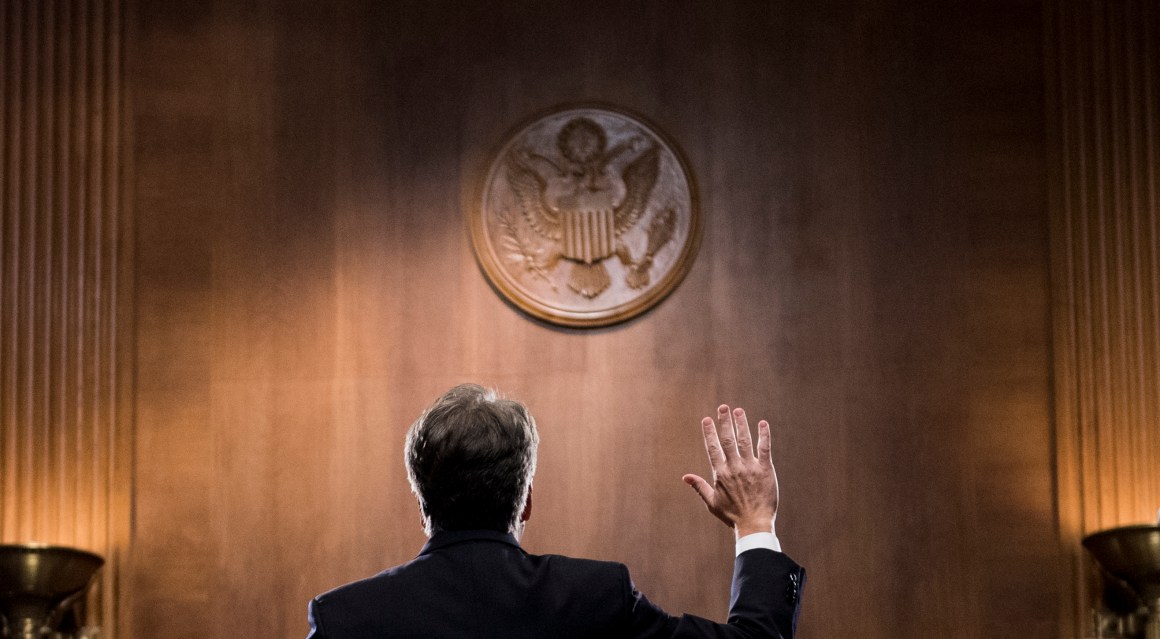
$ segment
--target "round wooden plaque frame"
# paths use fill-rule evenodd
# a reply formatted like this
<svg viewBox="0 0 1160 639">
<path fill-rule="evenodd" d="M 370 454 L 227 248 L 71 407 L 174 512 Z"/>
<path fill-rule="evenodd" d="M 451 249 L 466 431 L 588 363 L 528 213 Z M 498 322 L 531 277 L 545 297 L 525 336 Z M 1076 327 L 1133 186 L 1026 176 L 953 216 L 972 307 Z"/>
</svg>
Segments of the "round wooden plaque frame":
<svg viewBox="0 0 1160 639">
<path fill-rule="evenodd" d="M 482 270 L 497 292 L 527 314 L 551 323 L 571 327 L 600 327 L 622 322 L 648 311 L 673 291 L 691 268 L 700 242 L 700 214 L 695 183 L 685 158 L 673 140 L 640 115 L 605 105 L 567 105 L 533 117 L 516 127 L 490 159 L 469 213 L 473 247 Z"/>
</svg>

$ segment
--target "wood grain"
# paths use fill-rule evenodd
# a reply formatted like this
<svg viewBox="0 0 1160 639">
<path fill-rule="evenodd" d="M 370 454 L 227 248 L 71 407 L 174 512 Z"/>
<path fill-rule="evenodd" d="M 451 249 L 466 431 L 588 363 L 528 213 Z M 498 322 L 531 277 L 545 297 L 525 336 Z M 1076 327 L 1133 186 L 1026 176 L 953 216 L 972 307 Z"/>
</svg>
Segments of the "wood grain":
<svg viewBox="0 0 1160 639">
<path fill-rule="evenodd" d="M 426 402 L 454 382 L 470 379 L 496 384 L 533 405 L 545 436 L 530 547 L 628 560 L 644 589 L 671 608 L 721 615 L 729 541 L 675 479 L 701 462 L 695 420 L 721 400 L 745 404 L 777 425 L 787 503 L 780 528 L 790 550 L 813 570 L 802 636 L 999 636 L 1015 625 L 1044 638 L 1084 626 L 1089 573 L 1077 539 L 1094 529 L 1150 519 L 1157 502 L 1157 270 L 1156 265 L 1157 9 L 1149 2 L 1037 3 L 815 4 L 590 3 L 583 9 L 514 1 L 464 7 L 451 3 L 128 3 L 59 2 L 0 2 L 0 132 L 2 395 L 0 535 L 82 545 L 113 559 L 101 589 L 100 619 L 109 635 L 178 637 L 300 635 L 302 604 L 313 592 L 408 558 L 422 540 L 399 464 L 402 431 Z M 620 327 L 586 332 L 548 328 L 504 305 L 477 272 L 461 218 L 481 169 L 513 123 L 546 106 L 584 100 L 610 101 L 649 115 L 684 146 L 702 188 L 707 240 L 690 278 L 654 312 Z M 125 92 L 131 87 L 137 137 L 126 163 Z M 133 559 L 130 582 L 117 581 L 125 554 Z"/>
<path fill-rule="evenodd" d="M 423 540 L 401 465 L 402 432 L 427 402 L 458 381 L 496 385 L 532 405 L 544 437 L 528 548 L 627 561 L 641 589 L 670 610 L 725 617 L 732 540 L 679 481 L 682 472 L 705 469 L 696 424 L 722 400 L 774 421 L 785 507 L 778 528 L 788 550 L 811 570 L 800 636 L 885 638 L 1023 636 L 1056 638 L 1064 562 L 1055 531 L 1050 398 L 1048 260 L 1040 6 L 1036 2 L 868 3 L 641 3 L 259 2 L 250 4 L 141 1 L 134 74 L 138 433 L 132 622 L 137 637 L 304 636 L 305 602 L 315 593 L 412 557 Z M 684 147 L 701 191 L 706 235 L 687 280 L 658 308 L 621 326 L 591 331 L 548 328 L 504 304 L 477 270 L 462 214 L 489 154 L 516 122 L 550 105 L 587 100 L 610 102 L 646 114 Z"/>
</svg>

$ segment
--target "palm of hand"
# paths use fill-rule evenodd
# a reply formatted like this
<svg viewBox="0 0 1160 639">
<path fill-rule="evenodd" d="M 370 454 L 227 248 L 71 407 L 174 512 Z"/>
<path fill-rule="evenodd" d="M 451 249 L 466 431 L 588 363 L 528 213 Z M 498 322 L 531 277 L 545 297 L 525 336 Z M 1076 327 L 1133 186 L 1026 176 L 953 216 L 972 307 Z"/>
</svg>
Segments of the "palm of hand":
<svg viewBox="0 0 1160 639">
<path fill-rule="evenodd" d="M 711 513 L 736 531 L 738 537 L 755 532 L 772 532 L 778 504 L 778 482 L 771 458 L 769 424 L 763 420 L 758 423 L 758 437 L 755 450 L 744 410 L 740 408 L 730 411 L 728 406 L 721 405 L 716 423 L 709 416 L 701 420 L 705 446 L 713 472 L 713 484 L 694 474 L 685 475 L 682 479 L 697 491 Z"/>
</svg>

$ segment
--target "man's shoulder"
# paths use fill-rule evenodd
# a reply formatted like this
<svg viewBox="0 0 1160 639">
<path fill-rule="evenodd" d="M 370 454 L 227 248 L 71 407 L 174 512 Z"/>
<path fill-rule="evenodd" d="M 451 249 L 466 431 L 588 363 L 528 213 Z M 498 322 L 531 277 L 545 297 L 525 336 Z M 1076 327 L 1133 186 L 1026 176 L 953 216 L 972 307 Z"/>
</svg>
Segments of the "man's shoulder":
<svg viewBox="0 0 1160 639">
<path fill-rule="evenodd" d="M 559 554 L 547 554 L 539 555 L 530 553 L 526 555 L 529 562 L 547 567 L 547 569 L 566 572 L 587 573 L 600 574 L 609 576 L 627 572 L 627 566 L 620 562 L 577 557 Z"/>
<path fill-rule="evenodd" d="M 430 561 L 430 557 L 420 556 L 411 560 L 384 570 L 374 575 L 353 581 L 324 592 L 315 598 L 321 601 L 359 597 L 389 588 L 400 587 L 405 587 L 404 582 L 415 576 L 417 571 L 422 571 L 421 564 Z"/>
<path fill-rule="evenodd" d="M 408 561 L 386 569 L 376 574 L 336 587 L 317 596 L 319 602 L 382 597 L 394 591 L 407 592 L 421 585 L 426 585 L 435 574 L 451 574 L 463 577 L 472 570 L 462 563 L 464 547 L 457 547 L 451 552 L 422 553 Z M 526 579 L 561 579 L 580 584 L 587 582 L 616 583 L 628 580 L 628 567 L 621 562 L 576 557 L 562 554 L 535 554 L 519 549 L 518 552 L 506 553 L 501 563 L 490 566 L 488 572 L 498 569 L 522 573 Z M 487 564 L 473 562 L 475 570 Z"/>
</svg>

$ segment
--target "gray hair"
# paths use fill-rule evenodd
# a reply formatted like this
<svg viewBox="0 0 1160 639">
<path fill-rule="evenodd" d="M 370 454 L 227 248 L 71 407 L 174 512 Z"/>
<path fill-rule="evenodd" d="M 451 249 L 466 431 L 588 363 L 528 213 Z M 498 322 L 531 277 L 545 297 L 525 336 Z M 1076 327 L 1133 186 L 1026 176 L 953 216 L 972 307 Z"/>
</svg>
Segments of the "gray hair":
<svg viewBox="0 0 1160 639">
<path fill-rule="evenodd" d="M 489 529 L 518 534 L 522 527 L 521 516 L 535 471 L 538 436 L 534 419 L 523 404 L 500 396 L 494 391 L 475 384 L 462 384 L 451 389 L 439 398 L 411 425 L 406 437 L 405 460 L 409 481 L 418 501 L 425 528 L 429 535 L 441 530 Z"/>
</svg>

